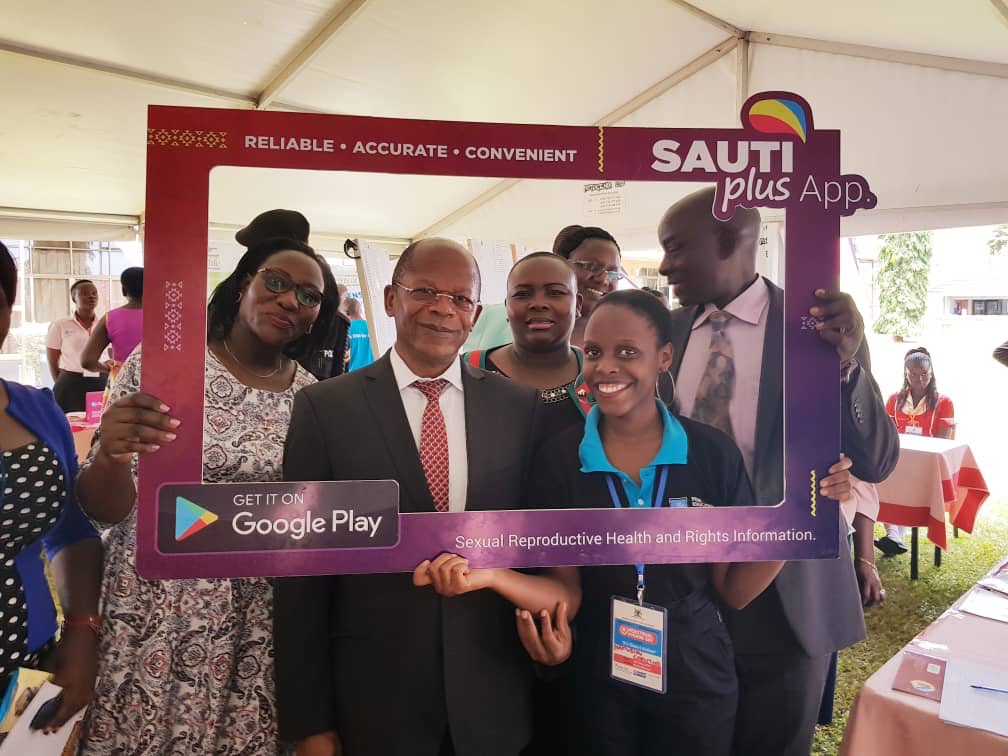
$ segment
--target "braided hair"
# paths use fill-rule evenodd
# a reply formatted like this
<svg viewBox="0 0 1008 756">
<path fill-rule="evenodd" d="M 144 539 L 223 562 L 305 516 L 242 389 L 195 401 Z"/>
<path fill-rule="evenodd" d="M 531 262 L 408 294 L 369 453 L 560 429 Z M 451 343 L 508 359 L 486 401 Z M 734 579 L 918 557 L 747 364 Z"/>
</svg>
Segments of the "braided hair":
<svg viewBox="0 0 1008 756">
<path fill-rule="evenodd" d="M 902 407 L 910 393 L 910 385 L 907 373 L 912 366 L 926 366 L 931 372 L 931 377 L 926 389 L 926 405 L 929 410 L 933 410 L 937 405 L 939 395 L 936 386 L 936 382 L 930 354 L 926 348 L 920 347 L 909 350 L 906 354 L 904 360 L 904 381 L 898 397 L 898 407 Z"/>
</svg>

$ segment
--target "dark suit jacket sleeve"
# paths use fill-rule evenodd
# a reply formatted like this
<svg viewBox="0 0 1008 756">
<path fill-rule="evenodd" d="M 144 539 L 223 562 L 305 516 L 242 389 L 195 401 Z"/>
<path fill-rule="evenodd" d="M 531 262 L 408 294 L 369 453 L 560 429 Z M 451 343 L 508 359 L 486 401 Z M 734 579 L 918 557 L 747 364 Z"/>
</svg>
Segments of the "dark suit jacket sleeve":
<svg viewBox="0 0 1008 756">
<path fill-rule="evenodd" d="M 842 386 L 842 450 L 852 461 L 851 473 L 868 483 L 878 483 L 885 479 L 895 467 L 899 457 L 899 440 L 896 428 L 886 411 L 878 386 L 868 370 L 863 367 L 857 367 L 848 384 Z"/>
<path fill-rule="evenodd" d="M 314 734 L 335 730 L 334 717 L 335 706 L 330 648 L 331 577 L 319 576 L 277 579 L 274 592 L 274 633 L 278 715 L 280 734 L 284 740 L 299 740 Z M 332 479 L 319 417 L 309 396 L 303 391 L 296 395 L 284 451 L 284 480 L 323 480 Z"/>
</svg>

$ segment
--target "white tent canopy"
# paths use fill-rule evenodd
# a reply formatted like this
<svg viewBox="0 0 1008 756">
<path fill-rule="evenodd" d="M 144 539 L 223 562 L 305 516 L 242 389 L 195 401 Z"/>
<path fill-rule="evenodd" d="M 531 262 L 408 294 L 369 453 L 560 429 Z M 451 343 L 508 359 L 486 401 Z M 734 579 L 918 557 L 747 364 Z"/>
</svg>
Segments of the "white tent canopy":
<svg viewBox="0 0 1008 756">
<path fill-rule="evenodd" d="M 146 104 L 286 109 L 388 116 L 493 121 L 656 126 L 738 126 L 738 107 L 748 93 L 769 89 L 798 91 L 811 103 L 818 125 L 843 130 L 843 171 L 865 174 L 879 198 L 878 208 L 844 220 L 844 234 L 1008 222 L 1008 165 L 1004 137 L 1008 120 L 1008 7 L 1003 0 L 970 0 L 953 8 L 941 0 L 853 0 L 844 4 L 782 0 L 752 2 L 652 0 L 488 3 L 481 0 L 220 0 L 212 3 L 183 0 L 168 6 L 120 0 L 7 0 L 0 8 L 0 96 L 5 116 L 0 123 L 0 237 L 110 238 L 128 233 L 143 214 Z M 236 227 L 269 207 L 298 207 L 310 218 L 314 232 L 405 240 L 430 233 L 547 245 L 560 226 L 589 220 L 607 227 L 629 248 L 654 247 L 654 228 L 662 209 L 690 187 L 678 183 L 629 186 L 623 213 L 610 219 L 585 218 L 579 182 L 503 182 L 492 180 L 218 169 L 210 218 L 221 229 Z"/>
</svg>

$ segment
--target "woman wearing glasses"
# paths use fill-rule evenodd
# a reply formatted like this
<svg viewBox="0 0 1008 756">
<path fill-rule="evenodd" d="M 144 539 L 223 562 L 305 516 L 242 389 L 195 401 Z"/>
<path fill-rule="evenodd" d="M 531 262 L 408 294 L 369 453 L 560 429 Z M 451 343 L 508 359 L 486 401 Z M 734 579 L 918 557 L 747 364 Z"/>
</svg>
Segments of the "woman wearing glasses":
<svg viewBox="0 0 1008 756">
<path fill-rule="evenodd" d="M 249 248 L 232 274 L 216 288 L 209 303 L 203 429 L 181 428 L 158 398 L 139 393 L 142 352 L 140 347 L 127 359 L 111 391 L 111 404 L 103 416 L 97 439 L 78 479 L 78 495 L 89 516 L 110 528 L 105 536 L 104 619 L 100 644 L 99 684 L 87 722 L 82 753 L 142 752 L 146 753 L 271 754 L 277 751 L 274 689 L 271 586 L 265 579 L 145 581 L 136 574 L 136 458 L 174 440 L 176 432 L 203 432 L 204 482 L 263 482 L 281 480 L 283 446 L 295 392 L 315 380 L 295 361 L 315 349 L 336 315 L 335 292 L 325 287 L 322 270 L 311 247 L 295 240 L 273 239 Z"/>
<path fill-rule="evenodd" d="M 577 347 L 583 346 L 585 326 L 591 313 L 602 297 L 614 290 L 623 275 L 620 270 L 621 254 L 619 245 L 610 233 L 601 228 L 572 225 L 561 230 L 554 239 L 553 252 L 567 259 L 577 272 L 578 292 L 582 298 L 580 314 L 575 323 L 570 342 Z"/>
</svg>

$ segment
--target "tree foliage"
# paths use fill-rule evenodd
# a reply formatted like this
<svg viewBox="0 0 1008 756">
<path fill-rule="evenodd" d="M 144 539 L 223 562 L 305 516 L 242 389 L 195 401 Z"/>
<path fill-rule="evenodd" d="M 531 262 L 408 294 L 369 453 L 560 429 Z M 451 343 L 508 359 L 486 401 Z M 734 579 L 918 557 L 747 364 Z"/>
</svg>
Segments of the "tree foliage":
<svg viewBox="0 0 1008 756">
<path fill-rule="evenodd" d="M 991 255 L 1000 255 L 1008 245 L 1008 225 L 1002 224 L 995 228 L 991 238 L 987 242 Z"/>
<path fill-rule="evenodd" d="M 879 291 L 880 315 L 873 326 L 876 333 L 890 333 L 901 340 L 915 332 L 926 310 L 928 285 L 932 254 L 932 232 L 926 231 L 884 235 L 880 237 L 883 244 L 879 254 L 876 281 Z"/>
</svg>

